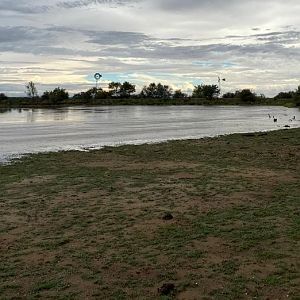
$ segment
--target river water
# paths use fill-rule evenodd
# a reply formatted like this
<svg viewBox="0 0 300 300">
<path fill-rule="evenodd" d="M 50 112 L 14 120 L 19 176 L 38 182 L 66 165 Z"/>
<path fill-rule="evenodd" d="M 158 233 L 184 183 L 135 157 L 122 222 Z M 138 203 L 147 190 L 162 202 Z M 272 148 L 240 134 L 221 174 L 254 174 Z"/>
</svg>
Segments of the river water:
<svg viewBox="0 0 300 300">
<path fill-rule="evenodd" d="M 110 106 L 108 107 L 72 107 L 53 109 L 22 109 L 0 110 L 0 162 L 4 162 L 24 154 L 51 151 L 70 150 L 82 150 L 100 148 L 106 145 L 137 144 L 152 142 L 157 142 L 174 139 L 186 139 L 242 132 L 250 132 L 276 130 L 288 125 L 292 128 L 300 126 L 300 109 L 269 106 Z M 279 120 L 276 124 L 273 120 L 273 116 Z M 295 116 L 297 120 L 290 120 Z"/>
</svg>

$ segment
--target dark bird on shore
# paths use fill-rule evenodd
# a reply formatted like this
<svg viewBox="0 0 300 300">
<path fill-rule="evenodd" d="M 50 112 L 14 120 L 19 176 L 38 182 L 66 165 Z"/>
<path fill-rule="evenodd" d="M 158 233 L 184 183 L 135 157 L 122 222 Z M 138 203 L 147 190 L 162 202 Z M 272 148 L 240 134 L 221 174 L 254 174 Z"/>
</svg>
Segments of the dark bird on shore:
<svg viewBox="0 0 300 300">
<path fill-rule="evenodd" d="M 278 121 L 277 118 L 276 119 L 273 115 L 273 119 L 275 123 Z"/>
</svg>

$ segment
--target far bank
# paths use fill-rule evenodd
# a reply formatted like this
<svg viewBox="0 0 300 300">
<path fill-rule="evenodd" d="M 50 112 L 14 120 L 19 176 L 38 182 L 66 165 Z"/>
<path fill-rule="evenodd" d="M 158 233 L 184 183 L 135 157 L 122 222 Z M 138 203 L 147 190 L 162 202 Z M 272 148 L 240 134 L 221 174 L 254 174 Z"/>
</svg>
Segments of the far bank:
<svg viewBox="0 0 300 300">
<path fill-rule="evenodd" d="M 247 106 L 260 105 L 265 106 L 272 105 L 276 106 L 295 107 L 299 106 L 299 103 L 293 99 L 260 98 L 254 101 L 243 101 L 237 98 L 221 98 L 208 100 L 203 98 L 192 98 L 166 99 L 144 98 L 136 98 L 118 98 L 96 99 L 66 99 L 59 101 L 51 102 L 43 100 L 39 98 L 34 99 L 28 98 L 10 98 L 0 101 L 0 108 L 25 108 L 60 107 L 73 105 L 80 106 L 102 106 L 133 105 L 159 105 L 163 106 L 172 105 L 232 105 Z"/>
</svg>

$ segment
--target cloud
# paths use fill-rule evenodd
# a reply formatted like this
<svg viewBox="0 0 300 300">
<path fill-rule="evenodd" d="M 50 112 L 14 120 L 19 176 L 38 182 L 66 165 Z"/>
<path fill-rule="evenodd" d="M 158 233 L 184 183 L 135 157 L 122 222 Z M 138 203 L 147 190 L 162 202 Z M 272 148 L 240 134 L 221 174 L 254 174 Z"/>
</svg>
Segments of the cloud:
<svg viewBox="0 0 300 300">
<path fill-rule="evenodd" d="M 61 1 L 57 3 L 58 8 L 59 7 L 68 8 L 77 8 L 89 6 L 94 5 L 106 5 L 112 7 L 126 6 L 139 2 L 139 0 L 78 0 L 72 1 L 68 0 L 70 1 Z"/>
<path fill-rule="evenodd" d="M 9 0 L 1 0 L 0 3 L 0 12 L 11 11 L 23 14 L 37 14 L 44 13 L 48 11 L 49 7 L 48 5 L 35 5 L 26 0 L 11 1 Z"/>
<path fill-rule="evenodd" d="M 287 4 L 279 0 L 253 1 L 188 0 L 184 1 L 174 0 L 105 1 L 89 0 L 59 0 L 47 1 L 20 0 L 16 1 L 0 0 L 0 87 L 7 86 L 11 94 L 18 90 L 17 86 L 20 82 L 34 78 L 41 87 L 63 85 L 75 91 L 93 84 L 92 74 L 96 71 L 103 73 L 105 81 L 114 78 L 133 80 L 140 88 L 145 80 L 162 81 L 188 90 L 194 84 L 198 82 L 214 83 L 219 74 L 229 78 L 224 88 L 228 90 L 248 86 L 255 87 L 257 91 L 272 95 L 280 89 L 295 87 L 300 77 L 300 22 L 298 17 L 300 10 L 300 2 L 292 0 Z"/>
<path fill-rule="evenodd" d="M 35 1 L 19 0 L 15 2 L 8 0 L 0 0 L 0 11 L 10 11 L 19 13 L 24 14 L 38 14 L 47 13 L 52 10 L 65 9 L 72 9 L 91 6 L 95 6 L 99 5 L 106 6 L 114 8 L 122 6 L 130 6 L 140 1 L 138 0 L 72 0 L 64 1 L 54 0 L 50 2 L 45 0 L 40 0 L 37 5 Z"/>
</svg>

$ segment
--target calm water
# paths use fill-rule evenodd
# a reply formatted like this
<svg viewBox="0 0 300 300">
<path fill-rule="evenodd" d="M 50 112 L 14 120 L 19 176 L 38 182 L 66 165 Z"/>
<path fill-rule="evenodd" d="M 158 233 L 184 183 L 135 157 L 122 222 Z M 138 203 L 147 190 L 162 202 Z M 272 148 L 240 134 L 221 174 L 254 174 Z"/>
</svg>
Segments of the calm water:
<svg viewBox="0 0 300 300">
<path fill-rule="evenodd" d="M 72 107 L 56 109 L 24 109 L 0 110 L 0 162 L 28 153 L 76 149 L 81 150 L 100 147 L 105 145 L 134 144 L 149 142 L 155 142 L 173 139 L 194 138 L 241 132 L 249 132 L 281 129 L 285 124 L 294 127 L 300 127 L 300 110 L 281 107 L 252 107 L 218 106 L 209 107 L 197 106 L 165 106 L 161 107 L 151 106 L 118 106 L 116 107 Z M 278 123 L 274 123 L 272 119 L 268 118 L 268 113 L 278 118 Z M 295 121 L 289 121 L 293 116 L 297 116 Z"/>
</svg>

